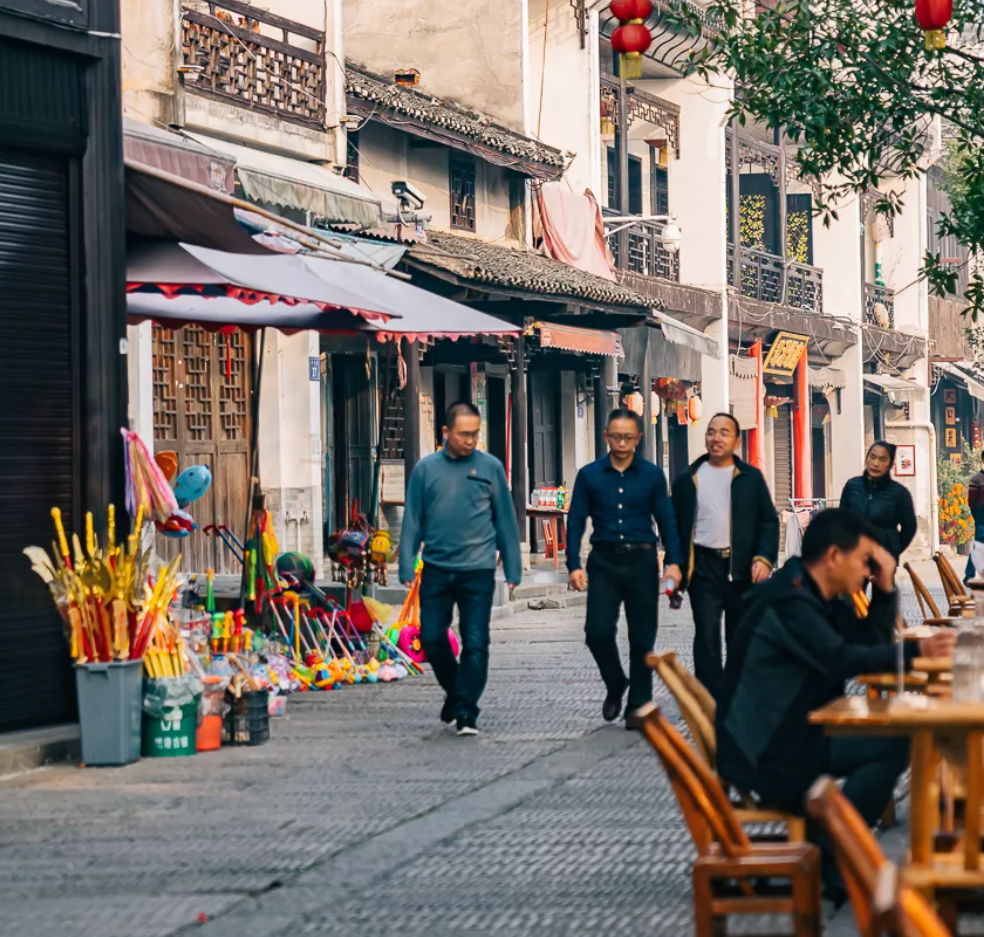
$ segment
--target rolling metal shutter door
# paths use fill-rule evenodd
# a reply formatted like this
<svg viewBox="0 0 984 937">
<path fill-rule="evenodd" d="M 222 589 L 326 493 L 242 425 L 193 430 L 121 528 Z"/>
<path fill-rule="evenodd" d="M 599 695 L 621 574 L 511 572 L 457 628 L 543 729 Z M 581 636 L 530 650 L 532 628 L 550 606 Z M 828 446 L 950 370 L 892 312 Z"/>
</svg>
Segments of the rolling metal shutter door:
<svg viewBox="0 0 984 937">
<path fill-rule="evenodd" d="M 792 404 L 778 407 L 779 414 L 774 421 L 774 437 L 775 503 L 780 511 L 790 509 L 789 500 L 792 496 L 792 447 L 791 430 Z"/>
<path fill-rule="evenodd" d="M 71 243 L 69 228 L 69 160 L 0 147 L 0 519 L 0 732 L 75 719 L 75 691 L 62 624 L 46 589 L 20 551 L 31 543 L 50 549 L 53 535 L 50 508 L 60 506 L 69 526 L 75 517 L 79 457 L 77 402 L 82 389 L 75 352 Z"/>
</svg>

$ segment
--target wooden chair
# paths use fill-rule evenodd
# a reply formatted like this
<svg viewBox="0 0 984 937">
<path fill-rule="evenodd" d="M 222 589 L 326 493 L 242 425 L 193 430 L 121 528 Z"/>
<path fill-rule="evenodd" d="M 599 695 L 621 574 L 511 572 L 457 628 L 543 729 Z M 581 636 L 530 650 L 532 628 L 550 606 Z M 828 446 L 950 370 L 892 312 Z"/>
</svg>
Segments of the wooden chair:
<svg viewBox="0 0 984 937">
<path fill-rule="evenodd" d="M 715 726 L 716 704 L 710 692 L 682 663 L 675 651 L 659 654 L 650 654 L 646 660 L 672 695 L 690 732 L 698 752 L 712 770 L 717 771 L 717 751 Z M 786 824 L 788 842 L 803 842 L 807 839 L 805 819 L 781 810 L 762 807 L 749 795 L 722 781 L 726 788 L 731 787 L 735 794 L 732 805 L 741 824 L 761 825 L 775 823 Z"/>
<path fill-rule="evenodd" d="M 902 566 L 909 575 L 914 588 L 921 613 L 923 617 L 922 625 L 937 626 L 953 626 L 960 620 L 955 616 L 945 617 L 941 615 L 938 607 L 930 592 L 908 562 Z"/>
<path fill-rule="evenodd" d="M 725 932 L 727 919 L 730 915 L 791 915 L 795 937 L 812 937 L 821 934 L 820 861 L 818 848 L 808 843 L 752 843 L 745 832 L 716 774 L 661 714 L 655 704 L 649 704 L 640 711 L 643 734 L 656 751 L 671 784 L 699 855 L 693 867 L 695 937 L 718 937 Z"/>
<path fill-rule="evenodd" d="M 879 937 L 884 932 L 897 937 L 951 937 L 943 922 L 922 896 L 906 886 L 899 886 L 897 869 L 887 858 L 864 820 L 830 777 L 822 777 L 814 784 L 807 798 L 808 811 L 824 828 L 850 899 L 861 937 Z"/>
<path fill-rule="evenodd" d="M 890 862 L 880 869 L 875 896 L 875 911 L 884 931 L 894 937 L 952 937 L 952 932 L 923 896 L 913 889 L 900 882 L 897 868 Z"/>
<path fill-rule="evenodd" d="M 974 608 L 974 598 L 966 589 L 963 583 L 946 556 L 942 552 L 938 552 L 933 556 L 948 603 L 950 615 L 960 616 L 964 610 Z"/>
</svg>

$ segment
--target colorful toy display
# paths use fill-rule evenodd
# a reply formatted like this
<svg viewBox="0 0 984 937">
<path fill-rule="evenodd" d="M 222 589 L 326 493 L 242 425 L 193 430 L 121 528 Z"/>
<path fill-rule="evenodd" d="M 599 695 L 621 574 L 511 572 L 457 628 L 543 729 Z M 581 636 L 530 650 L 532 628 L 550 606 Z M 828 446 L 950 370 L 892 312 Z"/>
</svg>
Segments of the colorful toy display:
<svg viewBox="0 0 984 937">
<path fill-rule="evenodd" d="M 328 544 L 328 555 L 332 565 L 332 577 L 335 581 L 344 582 L 349 590 L 354 590 L 370 582 L 386 585 L 388 581 L 387 567 L 395 549 L 389 532 L 372 528 L 365 515 L 359 514 L 354 505 L 349 527 L 331 534 Z"/>
<path fill-rule="evenodd" d="M 176 639 L 167 617 L 167 609 L 178 587 L 179 556 L 170 564 L 150 572 L 150 552 L 141 549 L 141 537 L 144 514 L 143 507 L 138 508 L 134 525 L 125 547 L 117 543 L 114 505 L 107 509 L 107 529 L 103 548 L 98 543 L 91 512 L 85 515 L 85 550 L 77 534 L 71 536 L 72 551 L 59 508 L 51 509 L 58 543 L 53 544 L 52 559 L 41 547 L 28 547 L 23 551 L 31 561 L 33 570 L 44 580 L 66 625 L 72 658 L 78 663 L 140 660 L 149 648 L 170 653 L 174 651 Z"/>
</svg>

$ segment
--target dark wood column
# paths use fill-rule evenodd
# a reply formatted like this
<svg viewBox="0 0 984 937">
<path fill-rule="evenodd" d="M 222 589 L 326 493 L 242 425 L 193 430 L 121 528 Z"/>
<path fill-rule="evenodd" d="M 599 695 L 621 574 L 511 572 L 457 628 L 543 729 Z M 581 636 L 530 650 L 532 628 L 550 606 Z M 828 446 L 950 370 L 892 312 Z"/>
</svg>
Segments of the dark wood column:
<svg viewBox="0 0 984 937">
<path fill-rule="evenodd" d="M 643 455 L 646 460 L 654 462 L 656 454 L 655 437 L 656 426 L 652 421 L 651 397 L 652 393 L 652 376 L 650 364 L 649 347 L 650 343 L 656 340 L 651 329 L 645 326 L 645 354 L 642 366 L 642 373 L 640 377 L 641 391 L 643 398 Z"/>
<path fill-rule="evenodd" d="M 511 403 L 511 438 L 510 442 L 511 462 L 511 482 L 513 498 L 522 543 L 528 541 L 528 528 L 526 510 L 529 497 L 527 455 L 527 396 L 525 358 L 525 338 L 521 335 L 515 339 L 515 362 L 510 374 Z"/>
<path fill-rule="evenodd" d="M 404 392 L 404 447 L 405 485 L 408 485 L 412 471 L 420 459 L 420 437 L 421 433 L 420 412 L 420 369 L 419 346 L 416 341 L 408 342 L 404 353 L 407 369 L 407 380 Z"/>
</svg>

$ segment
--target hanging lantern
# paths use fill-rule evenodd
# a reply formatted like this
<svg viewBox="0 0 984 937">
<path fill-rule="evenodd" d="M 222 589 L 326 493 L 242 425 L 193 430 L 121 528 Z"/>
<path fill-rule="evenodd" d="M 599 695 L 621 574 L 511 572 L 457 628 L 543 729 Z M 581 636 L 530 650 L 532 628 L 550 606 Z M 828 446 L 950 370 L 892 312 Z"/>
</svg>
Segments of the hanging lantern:
<svg viewBox="0 0 984 937">
<path fill-rule="evenodd" d="M 652 0 L 612 0 L 609 8 L 612 15 L 621 22 L 612 35 L 611 42 L 613 50 L 620 55 L 620 75 L 627 79 L 637 79 L 642 77 L 642 55 L 652 44 L 652 36 L 645 22 L 653 11 Z"/>
<path fill-rule="evenodd" d="M 925 34 L 925 48 L 931 51 L 945 49 L 946 41 L 945 28 L 951 19 L 953 10 L 952 0 L 915 0 L 915 16 L 918 24 Z"/>
<path fill-rule="evenodd" d="M 614 136 L 616 127 L 611 104 L 607 99 L 602 99 L 600 106 L 600 132 L 602 137 L 610 137 Z"/>
<path fill-rule="evenodd" d="M 661 409 L 661 405 L 660 398 L 654 390 L 650 392 L 650 396 L 651 424 L 657 424 Z"/>
<path fill-rule="evenodd" d="M 637 391 L 628 395 L 625 399 L 625 406 L 632 412 L 640 416 L 644 415 L 644 401 L 641 394 Z"/>
<path fill-rule="evenodd" d="M 692 424 L 696 425 L 700 420 L 702 413 L 702 401 L 700 397 L 696 396 L 689 397 L 687 408 L 689 418 Z"/>
<path fill-rule="evenodd" d="M 676 406 L 676 414 L 678 425 L 685 426 L 687 422 L 687 407 L 685 401 L 677 401 Z"/>
</svg>

